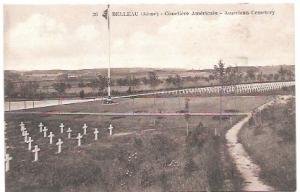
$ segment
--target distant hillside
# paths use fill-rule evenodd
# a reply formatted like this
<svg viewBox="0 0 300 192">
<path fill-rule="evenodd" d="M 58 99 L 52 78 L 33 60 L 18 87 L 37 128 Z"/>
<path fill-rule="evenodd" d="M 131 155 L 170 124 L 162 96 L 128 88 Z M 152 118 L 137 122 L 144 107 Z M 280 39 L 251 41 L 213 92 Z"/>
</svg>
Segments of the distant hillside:
<svg viewBox="0 0 300 192">
<path fill-rule="evenodd" d="M 107 76 L 107 71 L 106 67 L 101 69 L 93 69 L 71 70 L 39 70 L 27 71 L 5 70 L 5 79 L 10 80 L 14 82 L 35 81 L 39 81 L 50 82 L 66 79 L 74 82 L 85 81 L 90 81 L 93 79 L 97 78 L 98 75 Z M 207 79 L 212 73 L 214 69 L 195 70 L 191 70 L 168 68 L 163 69 L 151 68 L 111 68 L 111 79 L 116 80 L 122 78 L 132 77 L 140 79 L 147 78 L 150 72 L 155 72 L 155 73 L 159 79 L 164 80 L 172 76 L 178 75 L 182 78 L 202 78 Z M 242 66 L 238 68 L 242 73 L 247 74 L 247 71 L 251 70 L 257 74 L 272 75 L 277 74 L 281 66 Z M 285 69 L 294 73 L 295 73 L 295 65 L 282 65 L 283 69 Z"/>
<path fill-rule="evenodd" d="M 106 89 L 107 83 L 105 78 L 99 78 L 98 75 L 107 76 L 107 69 L 83 69 L 81 70 L 45 70 L 23 71 L 5 71 L 5 90 L 10 92 L 11 98 L 18 99 L 31 98 L 31 96 L 39 98 L 56 98 L 60 96 L 58 86 L 62 87 L 64 97 L 94 97 L 106 94 Z M 119 95 L 133 93 L 137 93 L 156 90 L 197 87 L 217 85 L 220 83 L 213 74 L 213 69 L 197 70 L 173 69 L 137 68 L 113 68 L 111 71 L 111 89 L 113 95 Z M 239 77 L 238 83 L 266 82 L 279 81 L 287 81 L 294 80 L 295 74 L 294 66 L 283 65 L 283 66 L 243 66 L 238 68 L 242 73 Z M 279 73 L 281 67 L 284 69 Z"/>
<path fill-rule="evenodd" d="M 111 70 L 113 74 L 118 75 L 134 74 L 139 75 L 147 73 L 152 71 L 153 72 L 161 73 L 166 74 L 166 73 L 175 74 L 182 72 L 193 72 L 193 73 L 197 72 L 201 73 L 202 72 L 211 72 L 212 70 L 213 69 L 194 70 L 190 70 L 171 68 L 164 68 L 160 69 L 154 68 L 112 68 Z M 82 75 L 87 74 L 91 75 L 95 75 L 99 74 L 103 75 L 107 73 L 107 68 L 101 68 L 97 69 L 92 69 L 70 70 L 39 70 L 25 71 L 9 70 L 5 70 L 5 72 L 12 73 L 16 73 L 26 75 L 41 75 L 58 74 L 56 75 L 67 73 L 67 74 Z M 281 66 L 285 69 L 286 69 L 290 70 L 294 72 L 295 65 L 277 65 L 275 66 L 239 66 L 240 71 L 245 72 L 251 69 L 255 71 L 255 72 L 274 73 L 278 72 Z"/>
</svg>

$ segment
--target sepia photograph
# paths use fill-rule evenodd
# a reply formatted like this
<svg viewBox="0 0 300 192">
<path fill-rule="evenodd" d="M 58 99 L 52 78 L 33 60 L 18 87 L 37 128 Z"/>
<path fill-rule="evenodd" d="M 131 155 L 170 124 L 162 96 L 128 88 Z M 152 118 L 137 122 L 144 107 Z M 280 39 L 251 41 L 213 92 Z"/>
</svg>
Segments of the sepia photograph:
<svg viewBox="0 0 300 192">
<path fill-rule="evenodd" d="M 210 191 L 296 191 L 296 142 L 295 71 L 295 23 L 293 3 L 259 4 L 251 3 L 177 4 L 3 4 L 3 73 L 4 111 L 3 134 L 5 191 L 10 192 L 187 192 Z"/>
</svg>

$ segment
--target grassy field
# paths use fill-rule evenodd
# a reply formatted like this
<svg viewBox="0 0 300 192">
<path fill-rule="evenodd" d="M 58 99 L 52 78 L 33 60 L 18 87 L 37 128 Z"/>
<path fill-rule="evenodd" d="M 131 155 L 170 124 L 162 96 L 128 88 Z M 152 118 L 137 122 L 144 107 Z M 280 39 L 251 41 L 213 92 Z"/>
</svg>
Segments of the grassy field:
<svg viewBox="0 0 300 192">
<path fill-rule="evenodd" d="M 16 192 L 52 192 L 62 191 L 66 192 L 77 191 L 190 191 L 216 190 L 220 191 L 241 189 L 242 181 L 227 153 L 225 146 L 224 134 L 231 124 L 237 122 L 241 117 L 224 118 L 220 127 L 218 117 L 191 117 L 189 121 L 190 128 L 188 137 L 186 137 L 186 123 L 183 117 L 109 117 L 82 115 L 41 115 L 25 114 L 21 115 L 5 114 L 5 119 L 8 124 L 7 133 L 7 152 L 14 158 L 11 162 L 11 169 L 6 175 L 6 190 Z M 103 112 L 114 111 L 125 112 L 132 111 L 132 105 L 135 111 L 155 111 L 160 108 L 164 111 L 176 112 L 184 109 L 184 98 L 157 98 L 154 105 L 153 98 L 134 99 L 134 106 L 132 100 L 119 101 L 119 105 L 102 105 L 98 102 L 92 102 L 34 109 L 40 111 L 68 111 Z M 223 97 L 225 110 L 249 111 L 270 99 L 269 97 Z M 191 98 L 190 107 L 192 112 L 218 112 L 218 98 L 206 98 Z M 38 144 L 41 149 L 39 156 L 39 161 L 33 163 L 33 153 L 27 150 L 27 146 L 24 142 L 18 125 L 23 120 L 35 144 Z M 37 127 L 39 122 L 43 122 L 55 135 L 55 143 L 59 137 L 63 139 L 62 154 L 56 154 L 57 148 L 55 144 L 49 145 L 49 138 L 43 138 Z M 87 135 L 83 138 L 81 147 L 76 146 L 77 142 L 75 138 L 78 132 L 83 132 L 81 128 L 85 122 L 89 126 Z M 73 131 L 71 139 L 67 139 L 67 133 L 61 134 L 58 127 L 61 122 L 65 124 L 66 128 L 71 127 Z M 93 140 L 94 136 L 92 132 L 95 127 L 99 128 L 100 136 L 97 142 Z M 115 128 L 113 137 L 109 137 L 107 128 L 110 122 Z M 221 133 L 221 137 L 214 137 L 214 128 L 218 128 Z"/>
<path fill-rule="evenodd" d="M 146 98 L 124 99 L 120 99 L 115 101 L 119 103 L 118 105 L 102 105 L 102 101 L 96 101 L 74 104 L 65 105 L 61 106 L 53 106 L 44 108 L 32 109 L 26 111 L 39 111 L 48 112 L 52 111 L 75 112 L 136 112 L 179 112 L 184 110 L 185 104 L 185 97 L 173 97 L 171 98 Z M 240 112 L 248 112 L 258 106 L 268 101 L 272 97 L 264 96 L 229 96 L 227 97 L 223 97 L 223 112 L 225 111 L 234 109 Z M 190 100 L 189 103 L 190 112 L 219 112 L 219 97 L 189 97 Z"/>
<path fill-rule="evenodd" d="M 261 118 L 257 116 L 254 121 L 243 128 L 239 136 L 241 141 L 250 155 L 254 160 L 262 169 L 260 177 L 266 182 L 280 191 L 296 191 L 296 157 L 295 134 L 296 130 L 295 121 L 295 100 L 293 99 L 286 104 L 279 103 L 262 111 Z"/>
</svg>

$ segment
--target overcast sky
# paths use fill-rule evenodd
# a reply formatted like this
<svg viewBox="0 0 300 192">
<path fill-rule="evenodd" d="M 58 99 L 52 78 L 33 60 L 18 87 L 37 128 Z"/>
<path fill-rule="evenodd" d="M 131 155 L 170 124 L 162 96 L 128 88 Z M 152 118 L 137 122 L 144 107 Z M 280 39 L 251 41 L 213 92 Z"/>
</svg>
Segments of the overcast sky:
<svg viewBox="0 0 300 192">
<path fill-rule="evenodd" d="M 174 6 L 160 5 L 155 6 L 145 5 L 141 6 L 135 5 L 126 6 L 116 5 L 111 5 L 111 11 L 157 11 L 163 13 L 167 11 L 215 11 L 260 10 L 275 11 L 275 15 L 246 16 L 242 15 L 234 16 L 225 15 L 219 16 L 165 16 L 111 17 L 111 67 L 144 67 L 167 68 L 187 68 L 200 69 L 211 68 L 217 63 L 219 59 L 223 59 L 227 65 L 271 65 L 294 64 L 294 18 L 292 5 L 253 5 L 241 4 L 239 5 L 182 5 Z M 106 5 L 44 5 L 40 6 L 6 5 L 4 11 L 4 65 L 5 69 L 16 70 L 51 69 L 75 69 L 104 68 L 108 66 L 108 41 L 107 22 L 101 15 L 105 9 Z M 99 17 L 92 17 L 92 13 L 98 11 L 100 15 Z"/>
</svg>

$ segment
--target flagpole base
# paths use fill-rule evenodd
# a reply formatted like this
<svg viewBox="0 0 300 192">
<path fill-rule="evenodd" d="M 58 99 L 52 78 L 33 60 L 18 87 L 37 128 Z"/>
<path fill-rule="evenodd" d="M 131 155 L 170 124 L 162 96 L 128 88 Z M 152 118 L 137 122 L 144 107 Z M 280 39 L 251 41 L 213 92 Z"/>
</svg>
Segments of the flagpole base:
<svg viewBox="0 0 300 192">
<path fill-rule="evenodd" d="M 114 102 L 110 96 L 107 97 L 103 99 L 103 103 L 101 104 L 106 105 L 115 105 L 119 103 L 115 102 Z"/>
</svg>

